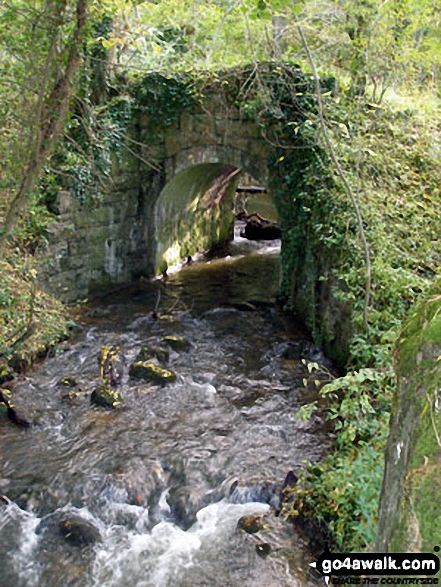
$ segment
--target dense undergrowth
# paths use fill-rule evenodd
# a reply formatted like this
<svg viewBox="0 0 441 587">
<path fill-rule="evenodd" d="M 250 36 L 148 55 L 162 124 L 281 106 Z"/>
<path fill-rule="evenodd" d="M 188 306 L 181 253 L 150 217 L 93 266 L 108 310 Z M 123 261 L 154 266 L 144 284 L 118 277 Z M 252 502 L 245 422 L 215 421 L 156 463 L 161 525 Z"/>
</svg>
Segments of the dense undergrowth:
<svg viewBox="0 0 441 587">
<path fill-rule="evenodd" d="M 346 376 L 324 382 L 320 365 L 309 365 L 310 376 L 305 384 L 321 386 L 319 402 L 303 407 L 298 416 L 308 418 L 315 411 L 333 423 L 336 434 L 336 448 L 319 465 L 307 466 L 301 474 L 300 483 L 293 489 L 286 512 L 290 516 L 305 519 L 324 534 L 322 544 L 344 551 L 362 551 L 373 547 L 375 535 L 389 413 L 396 382 L 393 367 L 393 353 L 400 332 L 412 306 L 428 292 L 439 272 L 441 251 L 438 215 L 440 175 L 439 134 L 435 117 L 423 116 L 419 109 L 398 110 L 389 104 L 379 106 L 340 99 L 328 104 L 328 121 L 341 164 L 358 195 L 371 254 L 372 283 L 367 330 L 363 326 L 363 310 L 365 290 L 365 270 L 363 253 L 353 212 L 339 180 L 326 163 L 327 153 L 314 149 L 309 156 L 309 178 L 303 180 L 294 165 L 291 178 L 297 184 L 295 213 L 302 216 L 301 222 L 292 228 L 284 260 L 294 271 L 305 239 L 312 239 L 331 261 L 332 270 L 323 279 L 333 279 L 340 285 L 336 295 L 352 309 L 352 327 Z M 325 335 L 313 315 L 310 325 L 320 338 Z M 289 163 L 283 162 L 285 177 L 290 181 Z M 308 139 L 312 136 L 311 126 L 307 124 Z"/>
<path fill-rule="evenodd" d="M 35 259 L 31 256 L 24 257 L 16 251 L 10 251 L 5 258 L 0 260 L 0 381 L 13 376 L 14 370 L 22 370 L 29 367 L 35 359 L 45 356 L 59 341 L 67 336 L 69 331 L 69 321 L 66 310 L 61 302 L 43 292 L 37 283 L 37 269 Z"/>
</svg>

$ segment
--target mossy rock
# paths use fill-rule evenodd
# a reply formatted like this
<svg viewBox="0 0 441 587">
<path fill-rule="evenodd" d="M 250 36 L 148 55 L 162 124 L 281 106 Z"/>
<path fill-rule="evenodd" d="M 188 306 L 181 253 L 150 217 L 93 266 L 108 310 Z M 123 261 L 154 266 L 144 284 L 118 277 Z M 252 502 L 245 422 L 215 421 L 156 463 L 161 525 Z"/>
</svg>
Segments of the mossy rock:
<svg viewBox="0 0 441 587">
<path fill-rule="evenodd" d="M 6 381 L 10 381 L 14 379 L 15 375 L 14 371 L 13 371 L 7 363 L 1 362 L 0 363 L 0 384 L 2 384 L 6 382 Z"/>
<path fill-rule="evenodd" d="M 250 515 L 248 516 L 244 516 L 239 519 L 238 524 L 238 528 L 249 534 L 253 534 L 257 533 L 262 530 L 264 526 L 263 522 L 262 517 L 258 516 Z"/>
<path fill-rule="evenodd" d="M 65 387 L 72 388 L 76 387 L 78 384 L 77 380 L 73 377 L 67 376 L 68 377 L 64 377 L 58 381 L 58 385 L 61 386 Z"/>
<path fill-rule="evenodd" d="M 189 351 L 191 347 L 191 343 L 185 337 L 173 336 L 166 336 L 162 338 L 162 343 L 166 344 L 176 351 Z"/>
<path fill-rule="evenodd" d="M 124 402 L 120 393 L 109 388 L 104 385 L 101 385 L 92 392 L 91 399 L 91 403 L 101 407 L 110 408 L 114 408 Z"/>
<path fill-rule="evenodd" d="M 136 358 L 136 362 L 144 362 L 148 361 L 152 359 L 157 359 L 161 363 L 167 363 L 169 359 L 169 350 L 159 347 L 155 347 L 148 345 L 142 347 Z"/>
<path fill-rule="evenodd" d="M 120 348 L 112 345 L 113 346 L 104 346 L 101 348 L 99 357 L 100 373 L 102 380 L 105 385 L 116 386 L 121 383 L 124 372 L 124 364 L 125 358 Z"/>
<path fill-rule="evenodd" d="M 136 361 L 130 366 L 129 375 L 135 379 L 140 379 L 154 383 L 163 385 L 172 382 L 176 380 L 176 374 L 169 370 L 163 368 L 151 362 L 145 361 Z"/>
</svg>

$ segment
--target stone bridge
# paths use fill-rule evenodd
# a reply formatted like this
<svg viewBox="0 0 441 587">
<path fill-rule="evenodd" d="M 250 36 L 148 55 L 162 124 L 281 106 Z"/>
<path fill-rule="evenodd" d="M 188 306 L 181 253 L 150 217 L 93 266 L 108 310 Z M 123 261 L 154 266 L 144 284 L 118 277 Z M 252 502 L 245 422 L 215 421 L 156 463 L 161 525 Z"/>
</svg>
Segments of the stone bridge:
<svg viewBox="0 0 441 587">
<path fill-rule="evenodd" d="M 133 124 L 131 133 L 134 146 L 114 156 L 112 175 L 113 183 L 100 203 L 91 209 L 83 207 L 67 192 L 60 192 L 55 207 L 59 222 L 52 230 L 44 260 L 44 281 L 48 289 L 68 301 L 84 297 L 91 291 L 115 284 L 137 280 L 142 276 L 150 278 L 172 263 L 232 237 L 234 195 L 241 171 L 246 172 L 266 187 L 270 178 L 269 162 L 275 151 L 270 138 L 271 128 L 250 120 L 241 109 L 231 102 L 219 83 L 213 85 L 195 109 L 181 112 L 174 122 L 162 128 L 155 124 L 154 117 L 141 110 Z"/>
</svg>

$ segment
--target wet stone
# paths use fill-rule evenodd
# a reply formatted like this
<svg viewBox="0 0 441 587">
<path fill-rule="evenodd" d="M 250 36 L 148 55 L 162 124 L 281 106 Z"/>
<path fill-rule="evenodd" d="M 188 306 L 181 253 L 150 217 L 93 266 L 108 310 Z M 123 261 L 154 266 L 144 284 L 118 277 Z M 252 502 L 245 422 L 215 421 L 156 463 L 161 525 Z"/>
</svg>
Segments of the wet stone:
<svg viewBox="0 0 441 587">
<path fill-rule="evenodd" d="M 256 544 L 255 550 L 256 550 L 257 555 L 261 558 L 265 559 L 271 552 L 271 548 L 270 544 L 266 543 L 258 543 L 260 544 Z"/>
<path fill-rule="evenodd" d="M 169 359 L 169 351 L 166 349 L 160 347 L 156 347 L 148 345 L 144 345 L 141 349 L 136 358 L 136 362 L 147 362 L 153 359 L 157 359 L 161 363 L 167 363 Z"/>
<path fill-rule="evenodd" d="M 64 377 L 58 381 L 58 385 L 61 386 L 65 387 L 72 388 L 76 387 L 78 384 L 77 380 L 73 377 L 67 376 L 68 377 Z"/>
<path fill-rule="evenodd" d="M 244 516 L 239 519 L 238 524 L 238 528 L 249 534 L 253 534 L 257 533 L 262 530 L 264 526 L 263 521 L 261 516 L 256 516 L 250 515 L 248 516 Z"/>
<path fill-rule="evenodd" d="M 36 528 L 36 534 L 54 538 L 60 535 L 72 546 L 81 547 L 85 547 L 96 543 L 101 542 L 102 538 L 99 529 L 90 521 L 85 519 L 79 515 L 71 513 L 61 512 L 56 512 L 45 517 Z"/>
<path fill-rule="evenodd" d="M 129 372 L 130 377 L 143 380 L 162 385 L 172 382 L 176 380 L 176 374 L 169 370 L 163 368 L 151 362 L 145 361 L 136 361 L 131 366 Z"/>
<path fill-rule="evenodd" d="M 121 383 L 124 371 L 124 356 L 121 350 L 118 346 L 103 346 L 101 349 L 99 359 L 100 371 L 101 379 L 106 385 L 115 386 L 119 385 Z"/>
<path fill-rule="evenodd" d="M 162 340 L 163 343 L 166 344 L 176 351 L 189 351 L 191 347 L 191 343 L 185 337 L 173 336 L 165 336 Z"/>
<path fill-rule="evenodd" d="M 4 421 L 8 419 L 8 409 L 5 403 L 0 403 L 0 421 Z"/>
<path fill-rule="evenodd" d="M 24 428 L 29 428 L 32 424 L 30 418 L 20 409 L 10 406 L 8 406 L 8 416 L 10 421 L 18 426 Z"/>
<path fill-rule="evenodd" d="M 60 532 L 67 542 L 74 546 L 79 546 L 79 547 L 91 545 L 102 540 L 99 530 L 90 522 L 85 520 L 78 516 L 72 516 L 67 519 L 60 520 L 59 527 Z"/>
<path fill-rule="evenodd" d="M 114 408 L 122 403 L 123 399 L 120 393 L 108 388 L 104 384 L 95 389 L 92 393 L 91 398 L 91 403 L 98 406 L 108 408 Z"/>
</svg>

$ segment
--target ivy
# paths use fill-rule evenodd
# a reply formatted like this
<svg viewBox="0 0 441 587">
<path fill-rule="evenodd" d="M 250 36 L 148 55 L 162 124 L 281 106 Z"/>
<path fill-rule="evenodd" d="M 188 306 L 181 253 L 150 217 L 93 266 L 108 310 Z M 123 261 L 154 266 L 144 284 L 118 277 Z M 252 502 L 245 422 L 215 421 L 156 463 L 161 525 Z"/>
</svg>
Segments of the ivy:
<svg viewBox="0 0 441 587">
<path fill-rule="evenodd" d="M 134 83 L 131 92 L 137 110 L 141 110 L 151 116 L 151 125 L 153 128 L 168 127 L 179 119 L 180 114 L 184 111 L 190 111 L 198 104 L 197 94 L 193 79 L 190 75 L 185 76 L 183 75 L 176 77 L 153 72 Z"/>
</svg>

